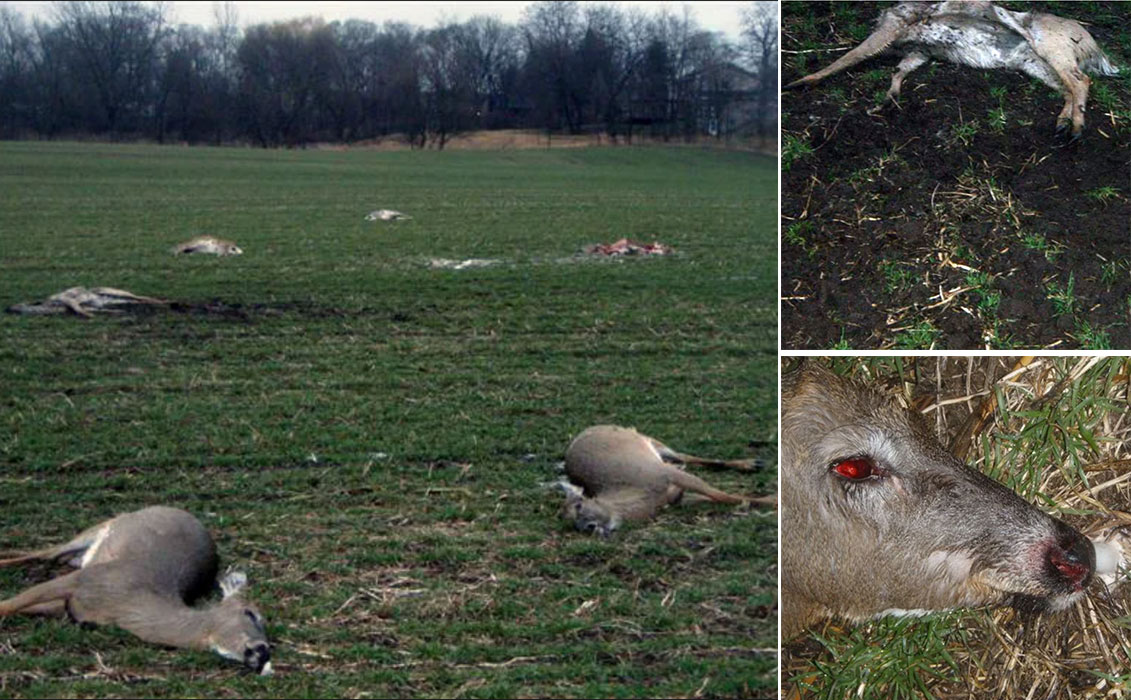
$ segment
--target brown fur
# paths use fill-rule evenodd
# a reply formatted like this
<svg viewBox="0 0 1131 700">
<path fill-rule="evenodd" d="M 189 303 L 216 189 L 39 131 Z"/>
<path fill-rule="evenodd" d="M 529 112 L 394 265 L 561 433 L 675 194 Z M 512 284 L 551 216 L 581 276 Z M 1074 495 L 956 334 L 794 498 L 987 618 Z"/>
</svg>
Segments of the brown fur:
<svg viewBox="0 0 1131 700">
<path fill-rule="evenodd" d="M 782 417 L 782 624 L 785 639 L 824 617 L 835 616 L 860 620 L 885 614 L 914 615 L 934 610 L 989 604 L 1010 604 L 1035 609 L 1062 609 L 1079 598 L 1095 567 L 1092 546 L 1080 533 L 1027 503 L 1010 490 L 958 461 L 944 449 L 919 415 L 875 389 L 846 380 L 810 361 L 783 376 Z M 837 465 L 862 458 L 875 464 L 875 473 L 865 478 L 849 478 L 838 472 Z"/>
<path fill-rule="evenodd" d="M 0 604 L 0 617 L 18 613 L 68 615 L 77 622 L 119 626 L 146 641 L 163 645 L 216 651 L 224 657 L 239 660 L 258 672 L 270 673 L 270 651 L 260 614 L 237 594 L 245 581 L 241 573 L 228 576 L 221 583 L 225 596 L 221 603 L 197 610 L 186 605 L 208 592 L 216 579 L 217 559 L 212 538 L 196 518 L 183 510 L 156 506 L 118 516 L 86 530 L 64 544 L 2 560 L 0 566 L 13 566 L 36 560 L 65 560 L 77 570 L 30 588 Z"/>
<path fill-rule="evenodd" d="M 954 607 L 1009 604 L 1041 610 L 1060 610 L 1081 596 L 1094 568 L 1093 547 L 1077 531 L 1037 509 L 1009 490 L 951 456 L 919 416 L 880 391 L 839 377 L 811 361 L 784 375 L 782 403 L 782 623 L 786 639 L 828 615 L 857 621 L 884 614 L 917 614 Z M 847 459 L 871 459 L 879 472 L 867 478 L 846 478 L 835 467 Z"/>
<path fill-rule="evenodd" d="M 854 65 L 891 49 L 904 55 L 886 96 L 893 102 L 898 100 L 904 77 L 934 58 L 981 68 L 1008 68 L 1022 71 L 1040 80 L 1063 95 L 1065 104 L 1057 119 L 1058 132 L 1070 127 L 1074 139 L 1082 134 L 1090 79 L 1086 72 L 1101 75 L 1118 75 L 1118 70 L 1108 59 L 1085 28 L 1079 22 L 1049 14 L 1010 11 L 983 0 L 950 0 L 943 2 L 905 2 L 886 10 L 881 16 L 878 28 L 859 45 L 825 68 L 786 85 L 785 89 L 813 85 Z"/>
<path fill-rule="evenodd" d="M 573 521 L 579 530 L 596 532 L 606 536 L 624 520 L 644 520 L 652 518 L 662 506 L 679 501 L 685 491 L 692 491 L 717 502 L 736 503 L 752 502 L 764 505 L 776 505 L 774 497 L 747 498 L 726 493 L 711 486 L 701 479 L 682 470 L 675 464 L 699 464 L 751 469 L 755 462 L 748 460 L 721 461 L 701 458 L 676 452 L 660 442 L 629 428 L 607 425 L 589 427 L 575 438 L 566 451 L 566 472 L 571 482 L 581 487 L 583 493 L 570 495 L 563 509 L 563 516 Z"/>
</svg>

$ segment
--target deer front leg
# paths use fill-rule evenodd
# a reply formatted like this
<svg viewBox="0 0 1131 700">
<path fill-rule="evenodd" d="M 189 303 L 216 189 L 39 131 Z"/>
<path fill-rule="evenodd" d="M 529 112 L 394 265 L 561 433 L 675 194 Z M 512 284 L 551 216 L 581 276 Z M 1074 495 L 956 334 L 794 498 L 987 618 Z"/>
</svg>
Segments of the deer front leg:
<svg viewBox="0 0 1131 700">
<path fill-rule="evenodd" d="M 897 67 L 897 72 L 893 75 L 890 87 L 886 94 L 887 99 L 898 105 L 898 98 L 900 94 L 903 81 L 907 75 L 930 61 L 928 56 L 918 51 L 912 51 L 903 58 Z"/>
<path fill-rule="evenodd" d="M 684 489 L 671 483 L 667 488 L 665 496 L 666 503 L 670 505 L 674 505 L 682 501 L 684 493 Z"/>
<path fill-rule="evenodd" d="M 20 612 L 24 614 L 35 615 L 41 615 L 55 617 L 64 617 L 67 613 L 65 600 L 53 600 L 51 601 L 42 603 L 23 608 Z"/>
<path fill-rule="evenodd" d="M 54 610 L 56 602 L 61 608 L 69 597 L 74 593 L 78 572 L 73 572 L 32 587 L 13 597 L 0 603 L 0 617 L 23 612 L 41 613 L 47 610 Z"/>
</svg>

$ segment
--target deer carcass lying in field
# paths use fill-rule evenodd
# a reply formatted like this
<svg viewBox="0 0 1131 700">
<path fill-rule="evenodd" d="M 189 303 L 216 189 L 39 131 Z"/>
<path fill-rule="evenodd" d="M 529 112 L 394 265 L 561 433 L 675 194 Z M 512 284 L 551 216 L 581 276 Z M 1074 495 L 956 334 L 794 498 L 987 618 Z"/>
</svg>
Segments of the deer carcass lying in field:
<svg viewBox="0 0 1131 700">
<path fill-rule="evenodd" d="M 930 611 L 970 606 L 1007 604 L 1030 610 L 1060 610 L 1080 598 L 1096 567 L 1092 543 L 1071 527 L 1035 508 L 1005 487 L 960 462 L 938 443 L 922 418 L 875 389 L 856 384 L 810 362 L 784 376 L 782 403 L 782 630 L 787 639 L 823 617 L 838 616 L 857 621 L 887 615 L 920 615 Z"/>
<path fill-rule="evenodd" d="M 217 558 L 213 540 L 199 520 L 181 509 L 155 506 L 117 516 L 88 529 L 63 544 L 0 561 L 0 568 L 37 560 L 54 561 L 64 560 L 79 569 L 28 589 L 8 600 L 0 601 L 0 617 L 19 613 L 69 616 L 75 622 L 116 625 L 151 643 L 175 647 L 210 650 L 264 675 L 271 674 L 270 649 L 262 617 L 254 607 L 243 601 L 238 592 L 247 584 L 243 573 L 231 573 L 219 582 L 225 598 L 220 603 L 197 610 L 186 605 L 206 594 L 216 584 Z"/>
<path fill-rule="evenodd" d="M 389 221 L 410 220 L 412 217 L 396 210 L 382 209 L 370 211 L 365 218 L 366 221 Z"/>
<path fill-rule="evenodd" d="M 206 235 L 195 237 L 185 242 L 178 244 L 171 249 L 174 254 L 211 254 L 219 256 L 239 255 L 243 253 L 242 249 L 232 241 Z"/>
<path fill-rule="evenodd" d="M 565 468 L 569 480 L 579 488 L 569 488 L 561 516 L 573 522 L 578 530 L 607 536 L 625 520 L 646 520 L 652 518 L 664 505 L 679 502 L 685 490 L 695 492 L 717 502 L 738 504 L 748 502 L 764 505 L 777 505 L 774 497 L 751 498 L 729 494 L 714 488 L 701 479 L 682 470 L 678 465 L 695 464 L 750 470 L 758 466 L 757 460 L 712 460 L 679 453 L 660 442 L 630 428 L 608 425 L 588 427 L 571 442 L 565 454 Z"/>
<path fill-rule="evenodd" d="M 87 288 L 83 287 L 73 287 L 53 295 L 44 301 L 35 303 L 21 303 L 9 307 L 5 310 L 10 313 L 34 315 L 44 315 L 70 312 L 83 317 L 92 317 L 95 312 L 119 313 L 124 308 L 140 305 L 165 305 L 166 301 L 137 295 L 124 290 L 106 287 Z"/>
<path fill-rule="evenodd" d="M 881 14 L 877 29 L 859 45 L 827 67 L 786 85 L 785 89 L 813 84 L 890 49 L 903 55 L 886 96 L 893 101 L 898 98 L 903 80 L 911 72 L 934 59 L 980 68 L 1006 68 L 1022 71 L 1058 91 L 1064 98 L 1065 104 L 1057 120 L 1057 132 L 1061 133 L 1071 124 L 1072 139 L 1081 135 L 1090 80 L 1085 73 L 1112 76 L 1119 73 L 1087 30 L 1079 22 L 1044 13 L 1009 11 L 982 0 L 950 0 L 943 2 L 902 2 Z"/>
<path fill-rule="evenodd" d="M 652 255 L 666 255 L 672 252 L 670 247 L 659 242 L 645 243 L 626 238 L 622 238 L 610 244 L 594 244 L 585 248 L 584 252 L 588 254 L 609 256 Z"/>
</svg>

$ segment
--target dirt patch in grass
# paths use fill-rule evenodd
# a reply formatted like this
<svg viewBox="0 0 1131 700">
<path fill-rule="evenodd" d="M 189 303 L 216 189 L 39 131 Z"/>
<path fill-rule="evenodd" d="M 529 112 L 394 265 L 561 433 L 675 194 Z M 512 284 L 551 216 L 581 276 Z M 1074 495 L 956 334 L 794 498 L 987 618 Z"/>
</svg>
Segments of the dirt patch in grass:
<svg viewBox="0 0 1131 700">
<path fill-rule="evenodd" d="M 227 302 L 222 299 L 217 298 L 203 302 L 172 302 L 166 307 L 156 307 L 138 308 L 139 314 L 156 313 L 166 310 L 174 313 L 214 317 L 251 322 L 258 317 L 275 317 L 287 314 L 294 314 L 314 318 L 330 318 L 351 315 L 345 309 L 327 307 L 310 302 L 255 303 L 249 304 Z"/>
<path fill-rule="evenodd" d="M 1071 146 L 1054 136 L 1054 120 L 1063 102 L 1051 90 L 1021 74 L 934 63 L 908 76 L 899 106 L 888 104 L 877 110 L 899 57 L 891 56 L 865 62 L 810 89 L 783 93 L 783 347 L 797 348 L 1131 347 L 1131 96 L 1127 77 L 1094 79 L 1084 140 Z M 819 48 L 856 45 L 886 5 L 881 3 L 785 4 L 783 48 L 806 51 L 783 61 L 785 83 L 826 65 L 838 55 Z M 1115 10 L 1103 3 L 1041 8 L 1090 23 L 1089 30 L 1117 63 L 1123 64 L 1128 38 Z"/>
</svg>

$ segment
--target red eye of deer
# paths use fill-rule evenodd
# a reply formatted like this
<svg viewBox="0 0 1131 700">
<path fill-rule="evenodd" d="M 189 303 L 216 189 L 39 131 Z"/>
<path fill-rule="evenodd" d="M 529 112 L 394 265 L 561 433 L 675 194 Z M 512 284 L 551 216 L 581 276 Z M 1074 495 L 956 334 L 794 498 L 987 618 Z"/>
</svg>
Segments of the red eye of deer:
<svg viewBox="0 0 1131 700">
<path fill-rule="evenodd" d="M 850 480 L 861 480 L 878 475 L 878 470 L 875 469 L 871 461 L 865 458 L 858 457 L 845 460 L 835 464 L 833 470 L 839 475 Z"/>
</svg>

